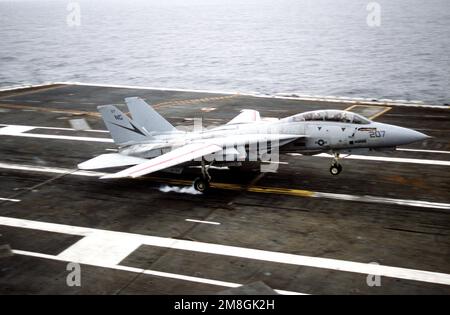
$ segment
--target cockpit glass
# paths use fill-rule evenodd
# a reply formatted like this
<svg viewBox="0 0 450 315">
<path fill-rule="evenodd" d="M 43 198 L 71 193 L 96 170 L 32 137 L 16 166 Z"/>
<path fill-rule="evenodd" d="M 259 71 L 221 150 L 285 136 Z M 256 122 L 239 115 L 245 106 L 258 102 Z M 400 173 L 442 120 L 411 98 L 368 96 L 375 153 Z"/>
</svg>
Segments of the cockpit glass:
<svg viewBox="0 0 450 315">
<path fill-rule="evenodd" d="M 363 117 L 359 115 L 355 114 L 354 113 L 353 122 L 355 124 L 369 124 L 370 122 L 370 121 Z"/>
<path fill-rule="evenodd" d="M 325 113 L 325 120 L 328 121 L 341 122 L 343 118 L 343 114 L 342 112 L 332 111 L 328 111 L 326 112 Z"/>
<path fill-rule="evenodd" d="M 296 115 L 292 117 L 292 121 L 296 122 L 300 122 L 305 121 L 304 115 L 302 114 L 298 115 Z"/>
<path fill-rule="evenodd" d="M 308 112 L 296 115 L 292 117 L 292 121 L 298 122 L 305 121 L 325 121 L 346 123 L 363 124 L 370 124 L 370 121 L 360 115 L 350 112 L 338 110 L 323 110 L 317 111 Z"/>
</svg>

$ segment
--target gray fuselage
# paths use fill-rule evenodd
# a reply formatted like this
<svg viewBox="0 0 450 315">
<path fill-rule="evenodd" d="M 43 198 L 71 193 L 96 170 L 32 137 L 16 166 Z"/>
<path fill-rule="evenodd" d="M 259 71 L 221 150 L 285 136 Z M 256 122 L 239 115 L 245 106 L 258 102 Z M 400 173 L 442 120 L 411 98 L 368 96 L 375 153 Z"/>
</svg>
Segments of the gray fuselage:
<svg viewBox="0 0 450 315">
<path fill-rule="evenodd" d="M 395 147 L 426 139 L 428 136 L 413 130 L 397 126 L 371 121 L 357 114 L 345 111 L 335 110 L 323 110 L 303 113 L 277 120 L 263 120 L 251 123 L 229 124 L 210 129 L 195 130 L 191 132 L 181 132 L 153 135 L 149 140 L 138 143 L 131 143 L 120 148 L 122 154 L 147 158 L 155 157 L 170 151 L 174 148 L 190 143 L 208 140 L 214 143 L 215 138 L 228 139 L 224 153 L 227 148 L 244 148 L 248 152 L 248 144 L 252 142 L 252 136 L 264 134 L 298 135 L 297 139 L 292 138 L 269 143 L 269 150 L 277 147 L 280 153 L 287 152 L 293 152 L 305 154 L 316 154 L 324 152 L 335 153 L 351 153 Z M 266 152 L 267 147 L 261 146 Z"/>
</svg>

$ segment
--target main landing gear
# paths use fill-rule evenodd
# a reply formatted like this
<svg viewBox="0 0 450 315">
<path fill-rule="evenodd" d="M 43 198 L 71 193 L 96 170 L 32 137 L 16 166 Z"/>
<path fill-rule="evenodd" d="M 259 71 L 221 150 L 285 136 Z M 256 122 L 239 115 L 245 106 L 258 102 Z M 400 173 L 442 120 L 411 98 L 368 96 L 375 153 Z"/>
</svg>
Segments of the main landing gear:
<svg viewBox="0 0 450 315">
<path fill-rule="evenodd" d="M 208 171 L 209 169 L 212 165 L 212 163 L 207 166 L 204 159 L 203 158 L 201 164 L 202 176 L 198 177 L 194 180 L 193 185 L 196 190 L 200 192 L 205 192 L 209 189 L 210 185 L 211 177 Z"/>
<path fill-rule="evenodd" d="M 339 157 L 339 153 L 334 153 L 334 157 L 331 164 L 330 169 L 330 173 L 333 175 L 337 175 L 341 173 L 342 169 L 342 165 L 338 163 Z"/>
</svg>

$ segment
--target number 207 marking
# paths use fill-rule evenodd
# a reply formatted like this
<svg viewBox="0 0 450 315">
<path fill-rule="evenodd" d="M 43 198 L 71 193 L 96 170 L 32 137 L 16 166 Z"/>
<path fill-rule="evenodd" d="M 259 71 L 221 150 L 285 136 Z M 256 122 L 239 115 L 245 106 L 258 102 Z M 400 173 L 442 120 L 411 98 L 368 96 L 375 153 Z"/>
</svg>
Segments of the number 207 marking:
<svg viewBox="0 0 450 315">
<path fill-rule="evenodd" d="M 369 136 L 372 138 L 383 138 L 385 135 L 385 131 L 381 131 L 383 130 L 379 131 L 371 131 L 369 132 Z"/>
</svg>

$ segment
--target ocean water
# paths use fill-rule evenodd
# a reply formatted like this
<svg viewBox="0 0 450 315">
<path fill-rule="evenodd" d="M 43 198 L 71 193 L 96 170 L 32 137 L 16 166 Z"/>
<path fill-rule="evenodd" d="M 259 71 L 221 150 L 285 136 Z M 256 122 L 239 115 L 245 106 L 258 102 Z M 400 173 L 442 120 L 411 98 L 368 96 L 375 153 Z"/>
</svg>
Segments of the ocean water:
<svg viewBox="0 0 450 315">
<path fill-rule="evenodd" d="M 353 0 L 139 0 L 132 1 L 102 0 L 64 1 L 60 0 L 0 0 L 0 86 L 57 81 L 74 81 L 179 88 L 250 92 L 269 94 L 284 93 L 420 100 L 433 103 L 450 103 L 450 0 L 388 0 L 376 1 L 380 9 L 380 26 L 370 27 L 367 22 L 369 1 Z M 80 26 L 67 23 L 68 15 L 75 12 L 67 7 L 70 2 L 78 3 L 80 10 Z"/>
</svg>

